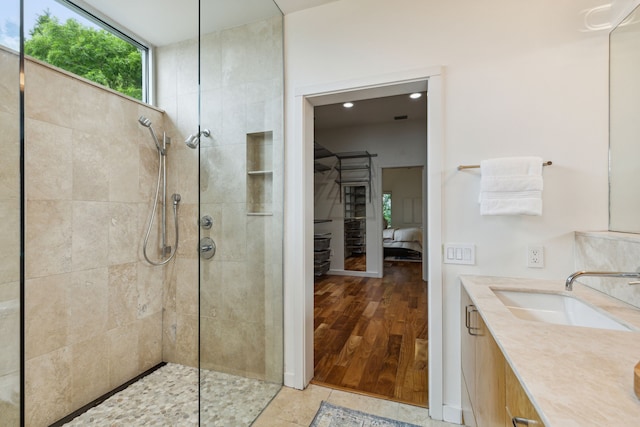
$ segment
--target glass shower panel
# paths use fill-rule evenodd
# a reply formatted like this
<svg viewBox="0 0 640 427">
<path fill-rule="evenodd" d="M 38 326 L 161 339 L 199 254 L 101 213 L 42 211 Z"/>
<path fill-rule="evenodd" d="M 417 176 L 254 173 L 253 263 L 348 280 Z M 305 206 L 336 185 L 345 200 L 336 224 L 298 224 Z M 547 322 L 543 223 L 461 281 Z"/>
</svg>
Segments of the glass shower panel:
<svg viewBox="0 0 640 427">
<path fill-rule="evenodd" d="M 235 10 L 225 9 L 232 18 L 224 29 L 208 30 L 222 10 L 211 2 L 202 2 L 200 48 L 200 129 L 210 129 L 210 135 L 200 141 L 200 216 L 209 215 L 214 220 L 210 229 L 200 229 L 200 238 L 212 238 L 216 245 L 215 257 L 200 260 L 200 311 L 201 422 L 208 426 L 208 416 L 226 417 L 224 407 L 235 401 L 236 425 L 249 425 L 280 388 L 283 378 L 283 271 L 282 266 L 283 216 L 283 17 L 272 0 L 244 0 L 232 3 Z"/>
<path fill-rule="evenodd" d="M 0 425 L 9 427 L 20 426 L 20 388 L 21 384 L 20 373 L 20 174 L 20 59 L 19 55 L 20 7 L 20 0 L 7 0 L 0 9 L 0 130 L 0 149 L 2 153 L 0 159 L 0 242 L 0 324 Z"/>
</svg>

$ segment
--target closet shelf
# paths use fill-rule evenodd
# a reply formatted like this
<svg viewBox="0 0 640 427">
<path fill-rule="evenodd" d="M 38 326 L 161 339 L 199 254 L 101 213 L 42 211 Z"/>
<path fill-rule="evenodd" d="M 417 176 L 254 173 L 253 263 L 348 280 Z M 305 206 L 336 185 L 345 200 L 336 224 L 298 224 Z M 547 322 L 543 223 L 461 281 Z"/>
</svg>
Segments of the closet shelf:
<svg viewBox="0 0 640 427">
<path fill-rule="evenodd" d="M 371 186 L 372 172 L 372 157 L 377 157 L 377 154 L 373 154 L 366 151 L 355 151 L 353 152 L 348 152 L 334 153 L 338 160 L 338 164 L 335 167 L 339 175 L 335 182 L 341 186 L 367 184 L 369 188 L 369 202 L 372 202 L 372 190 Z M 351 175 L 352 172 L 364 171 L 362 170 L 367 170 L 367 176 L 365 177 Z M 351 162 L 355 159 L 368 159 L 367 163 L 361 163 Z M 340 201 L 342 204 L 342 191 L 340 191 Z"/>
<path fill-rule="evenodd" d="M 341 185 L 354 185 L 361 184 L 365 183 L 369 185 L 370 181 L 368 178 L 364 178 L 360 179 L 350 179 L 345 181 L 335 180 L 336 184 Z"/>
<path fill-rule="evenodd" d="M 335 153 L 335 156 L 339 159 L 367 158 L 376 157 L 377 157 L 377 154 L 373 154 L 368 152 L 369 151 L 355 151 L 353 152 L 347 152 Z"/>
<path fill-rule="evenodd" d="M 343 171 L 367 170 L 368 170 L 370 165 L 366 164 L 353 164 L 351 165 L 346 165 L 336 166 L 335 169 L 340 172 Z"/>
<path fill-rule="evenodd" d="M 321 159 L 326 158 L 333 157 L 336 155 L 335 154 L 321 145 L 316 142 L 314 142 L 314 159 Z"/>
<path fill-rule="evenodd" d="M 331 167 L 322 163 L 314 162 L 314 172 L 317 173 L 325 172 L 331 170 Z"/>
</svg>

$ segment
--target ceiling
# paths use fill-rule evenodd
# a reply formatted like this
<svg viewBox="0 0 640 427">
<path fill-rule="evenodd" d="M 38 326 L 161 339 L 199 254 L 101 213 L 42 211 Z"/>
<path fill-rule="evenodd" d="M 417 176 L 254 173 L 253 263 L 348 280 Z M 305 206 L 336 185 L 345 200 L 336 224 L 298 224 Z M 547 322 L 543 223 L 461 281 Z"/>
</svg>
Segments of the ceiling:
<svg viewBox="0 0 640 427">
<path fill-rule="evenodd" d="M 408 94 L 355 101 L 353 108 L 346 108 L 340 103 L 314 107 L 314 128 L 319 129 L 327 129 L 395 122 L 395 116 L 408 116 L 405 120 L 422 119 L 426 120 L 427 113 L 425 92 L 423 96 L 416 100 L 409 98 Z"/>
<path fill-rule="evenodd" d="M 180 2 L 173 0 L 70 0 L 106 20 L 117 27 L 123 27 L 146 42 L 156 46 L 161 46 L 196 37 L 198 33 L 198 1 Z M 201 5 L 201 33 L 208 33 L 257 21 L 283 13 L 287 14 L 329 3 L 338 0 L 278 0 L 274 2 L 270 0 L 202 0 Z"/>
</svg>

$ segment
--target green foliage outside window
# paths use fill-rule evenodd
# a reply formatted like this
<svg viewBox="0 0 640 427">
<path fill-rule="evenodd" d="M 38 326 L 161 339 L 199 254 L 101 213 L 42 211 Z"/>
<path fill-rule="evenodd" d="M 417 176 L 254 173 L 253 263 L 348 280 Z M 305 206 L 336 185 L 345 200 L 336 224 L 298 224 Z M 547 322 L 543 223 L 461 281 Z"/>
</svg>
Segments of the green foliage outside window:
<svg viewBox="0 0 640 427">
<path fill-rule="evenodd" d="M 383 212 L 383 218 L 387 227 L 391 227 L 391 193 L 384 193 L 383 196 L 382 206 Z"/>
<path fill-rule="evenodd" d="M 94 29 L 83 25 L 73 19 L 69 19 L 63 24 L 47 10 L 37 18 L 35 26 L 29 33 L 31 37 L 25 41 L 24 49 L 25 54 L 137 99 L 142 100 L 142 54 L 136 47 L 107 31 L 100 29 Z"/>
</svg>

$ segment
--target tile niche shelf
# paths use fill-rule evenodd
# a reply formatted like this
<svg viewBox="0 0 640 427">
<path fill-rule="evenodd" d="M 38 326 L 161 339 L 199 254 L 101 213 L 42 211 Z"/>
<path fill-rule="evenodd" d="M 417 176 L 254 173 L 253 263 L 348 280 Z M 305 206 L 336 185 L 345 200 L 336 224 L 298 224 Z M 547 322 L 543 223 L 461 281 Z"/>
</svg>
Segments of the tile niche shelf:
<svg viewBox="0 0 640 427">
<path fill-rule="evenodd" d="M 273 144 L 273 131 L 266 131 L 255 133 L 247 134 L 246 141 L 246 156 L 247 180 L 246 185 L 247 215 L 252 216 L 268 216 L 272 215 L 273 166 L 272 160 Z"/>
</svg>

